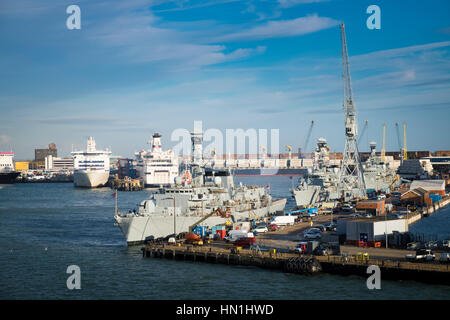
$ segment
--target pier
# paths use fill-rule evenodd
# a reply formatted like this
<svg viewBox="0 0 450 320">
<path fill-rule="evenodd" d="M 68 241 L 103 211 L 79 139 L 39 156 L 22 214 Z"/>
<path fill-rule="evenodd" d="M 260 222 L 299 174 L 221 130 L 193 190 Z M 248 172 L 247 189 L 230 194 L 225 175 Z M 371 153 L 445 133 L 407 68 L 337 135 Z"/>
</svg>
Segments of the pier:
<svg viewBox="0 0 450 320">
<path fill-rule="evenodd" d="M 116 178 L 112 179 L 108 182 L 109 186 L 113 189 L 121 191 L 136 191 L 143 190 L 144 186 L 143 181 L 139 179 L 132 179 L 128 177 L 123 178 L 125 179 L 120 179 Z"/>
<path fill-rule="evenodd" d="M 292 253 L 278 252 L 274 249 L 263 251 L 256 249 L 244 249 L 230 246 L 223 248 L 212 246 L 174 245 L 159 244 L 149 244 L 142 248 L 143 257 L 150 258 L 162 258 L 186 261 L 233 265 L 252 266 L 281 271 L 289 273 L 306 274 L 327 273 L 345 275 L 356 275 L 368 278 L 367 267 L 374 264 L 380 268 L 382 279 L 401 280 L 413 280 L 428 283 L 450 285 L 450 264 L 426 263 L 419 263 L 382 259 L 371 259 L 369 255 L 361 253 L 354 255 L 339 255 L 319 256 L 303 255 Z"/>
</svg>

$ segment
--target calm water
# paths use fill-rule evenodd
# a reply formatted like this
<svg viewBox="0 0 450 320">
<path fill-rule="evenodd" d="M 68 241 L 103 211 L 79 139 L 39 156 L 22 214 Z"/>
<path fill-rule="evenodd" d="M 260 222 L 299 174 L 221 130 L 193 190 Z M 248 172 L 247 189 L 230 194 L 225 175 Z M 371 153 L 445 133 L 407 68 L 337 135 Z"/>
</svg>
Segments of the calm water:
<svg viewBox="0 0 450 320">
<path fill-rule="evenodd" d="M 72 184 L 19 184 L 0 187 L 0 299 L 243 299 L 356 299 L 450 299 L 450 287 L 427 285 L 410 281 L 382 281 L 382 290 L 367 290 L 365 278 L 326 275 L 304 276 L 254 268 L 142 258 L 139 247 L 127 248 L 119 228 L 113 224 L 114 203 L 111 190 L 106 188 L 93 190 L 75 189 Z M 414 227 L 417 232 L 448 234 L 450 229 L 450 206 L 438 213 L 417 223 Z M 272 195 L 288 197 L 291 183 L 288 177 L 236 177 L 236 182 L 270 185 Z M 68 290 L 66 286 L 66 268 L 74 264 L 81 268 L 81 290 Z M 130 208 L 148 195 L 150 191 L 119 193 L 119 207 Z M 290 198 L 287 206 L 294 206 Z"/>
</svg>

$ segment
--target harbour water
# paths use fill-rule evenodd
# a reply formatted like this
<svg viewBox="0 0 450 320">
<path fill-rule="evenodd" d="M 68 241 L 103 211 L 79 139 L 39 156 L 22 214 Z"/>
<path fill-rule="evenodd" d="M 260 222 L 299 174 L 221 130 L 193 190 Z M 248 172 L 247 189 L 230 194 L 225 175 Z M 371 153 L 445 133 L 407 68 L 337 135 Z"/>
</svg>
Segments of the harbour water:
<svg viewBox="0 0 450 320">
<path fill-rule="evenodd" d="M 140 247 L 127 247 L 119 228 L 113 225 L 114 201 L 111 189 L 77 189 L 70 183 L 0 185 L 0 299 L 450 299 L 450 288 L 446 286 L 430 285 L 408 281 L 382 281 L 380 290 L 367 290 L 365 278 L 353 276 L 348 277 L 323 274 L 311 276 L 297 275 L 254 268 L 142 258 Z M 238 177 L 235 181 L 251 184 L 270 185 L 271 194 L 289 198 L 287 208 L 296 205 L 290 197 L 291 180 L 287 177 Z M 448 234 L 450 229 L 450 206 L 416 223 L 413 227 L 414 232 Z M 119 192 L 119 207 L 123 209 L 133 207 L 149 194 L 149 190 L 134 192 Z M 66 272 L 68 265 L 78 265 L 81 271 L 81 290 L 69 290 L 65 283 L 69 276 Z"/>
</svg>

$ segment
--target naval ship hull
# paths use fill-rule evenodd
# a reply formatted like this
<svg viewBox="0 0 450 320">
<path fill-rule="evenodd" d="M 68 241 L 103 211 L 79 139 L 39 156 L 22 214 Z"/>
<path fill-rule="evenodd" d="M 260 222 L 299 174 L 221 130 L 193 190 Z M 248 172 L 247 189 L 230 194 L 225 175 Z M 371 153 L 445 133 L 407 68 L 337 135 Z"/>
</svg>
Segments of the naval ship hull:
<svg viewBox="0 0 450 320">
<path fill-rule="evenodd" d="M 176 233 L 189 232 L 189 227 L 198 222 L 201 217 L 195 216 L 176 216 L 175 222 L 173 216 L 164 216 L 156 214 L 151 214 L 144 216 L 115 216 L 115 222 L 120 228 L 126 239 L 127 246 L 143 244 L 146 240 L 151 238 L 155 239 L 168 236 L 174 233 L 174 225 L 176 225 Z M 286 203 L 286 199 L 281 199 L 272 202 L 270 206 L 251 210 L 233 213 L 236 222 L 243 221 L 250 216 L 261 218 L 269 216 L 283 210 Z M 232 222 L 232 218 L 223 218 L 219 216 L 212 216 L 202 221 L 201 225 L 211 227 L 219 224 L 223 224 L 228 221 Z"/>
<path fill-rule="evenodd" d="M 74 183 L 75 187 L 79 187 L 90 188 L 100 187 L 106 185 L 107 182 L 109 177 L 109 172 L 98 172 L 92 171 L 90 172 L 75 172 L 74 175 Z"/>
<path fill-rule="evenodd" d="M 294 199 L 295 197 L 296 204 L 298 208 L 303 207 L 304 207 L 315 204 L 317 200 L 317 196 L 319 192 L 320 191 L 316 188 L 311 187 L 305 190 L 295 190 L 293 193 Z"/>
<path fill-rule="evenodd" d="M 239 169 L 233 169 L 233 175 L 236 176 L 293 176 L 299 176 L 304 175 L 307 171 L 307 169 L 301 168 L 245 168 L 241 168 Z"/>
</svg>

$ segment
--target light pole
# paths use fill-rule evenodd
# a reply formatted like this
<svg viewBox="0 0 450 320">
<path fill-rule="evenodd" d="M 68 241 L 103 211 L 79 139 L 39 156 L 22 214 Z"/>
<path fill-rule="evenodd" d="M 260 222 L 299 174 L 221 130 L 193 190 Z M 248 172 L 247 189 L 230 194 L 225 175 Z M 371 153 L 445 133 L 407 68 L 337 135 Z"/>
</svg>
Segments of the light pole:
<svg viewBox="0 0 450 320">
<path fill-rule="evenodd" d="M 387 214 L 385 211 L 385 239 L 386 245 L 385 243 L 386 250 L 388 247 L 388 240 L 387 225 Z"/>
</svg>

